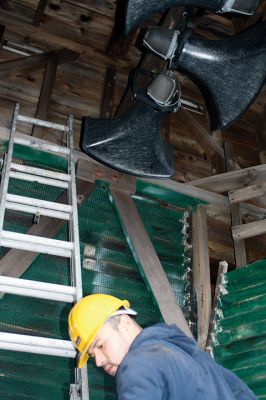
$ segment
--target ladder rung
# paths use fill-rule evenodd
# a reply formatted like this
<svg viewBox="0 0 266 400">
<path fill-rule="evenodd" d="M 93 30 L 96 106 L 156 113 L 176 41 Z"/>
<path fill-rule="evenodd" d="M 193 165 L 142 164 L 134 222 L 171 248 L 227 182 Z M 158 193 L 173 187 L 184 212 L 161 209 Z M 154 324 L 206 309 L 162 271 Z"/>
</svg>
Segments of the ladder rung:
<svg viewBox="0 0 266 400">
<path fill-rule="evenodd" d="M 52 202 L 43 200 L 16 195 L 10 194 L 8 192 L 6 199 L 9 202 L 17 203 L 23 205 L 28 205 L 37 207 L 45 209 L 49 209 L 55 211 L 59 211 L 70 214 L 74 208 L 70 205 L 64 204 L 56 202 Z"/>
<path fill-rule="evenodd" d="M 3 230 L 2 233 L 2 238 L 15 240 L 25 242 L 32 244 L 44 244 L 51 247 L 55 247 L 57 248 L 73 250 L 73 244 L 74 243 L 65 241 L 47 238 L 39 236 L 23 234 L 15 232 Z"/>
<path fill-rule="evenodd" d="M 34 206 L 27 205 L 10 202 L 6 202 L 6 209 L 8 209 L 23 212 L 32 214 L 36 215 L 37 214 L 41 216 L 45 216 L 64 220 L 70 220 L 70 215 L 69 213 L 65 213 L 61 211 L 56 211 L 49 209 L 42 208 Z"/>
<path fill-rule="evenodd" d="M 71 257 L 71 252 L 74 248 L 73 242 L 69 242 L 58 240 L 37 236 L 24 234 L 8 231 L 3 230 L 1 239 L 0 244 L 7 247 L 36 252 L 61 256 L 64 257 Z"/>
<path fill-rule="evenodd" d="M 10 171 L 10 177 L 16 179 L 24 180 L 32 182 L 37 182 L 41 184 L 67 189 L 69 185 L 67 182 L 62 181 L 54 179 L 42 177 L 34 175 L 30 175 L 25 173 L 20 172 Z"/>
<path fill-rule="evenodd" d="M 22 115 L 18 115 L 17 117 L 17 121 L 23 122 L 35 125 L 62 131 L 65 132 L 69 131 L 68 130 L 68 126 L 51 122 L 38 119 L 24 116 Z"/>
<path fill-rule="evenodd" d="M 69 182 L 71 178 L 70 175 L 64 173 L 60 173 L 56 171 L 54 171 L 38 168 L 20 164 L 12 163 L 11 164 L 11 170 L 18 172 L 25 172 L 31 175 L 35 175 L 44 177 L 49 178 L 53 178 L 59 180 L 66 181 L 64 182 Z"/>
<path fill-rule="evenodd" d="M 21 204 L 25 204 L 44 208 L 71 213 L 72 211 L 72 206 L 65 204 L 56 202 L 52 202 L 38 199 L 34 198 L 24 197 L 26 196 L 15 195 L 8 193 L 7 196 L 7 201 L 15 202 Z"/>
<path fill-rule="evenodd" d="M 17 145 L 18 144 L 31 147 L 42 151 L 49 151 L 63 155 L 67 155 L 70 154 L 70 150 L 67 148 L 62 146 L 40 142 L 37 138 L 34 138 L 29 136 L 29 139 L 22 137 L 17 135 L 16 137 L 15 135 L 14 141 Z"/>
<path fill-rule="evenodd" d="M 3 276 L 0 276 L 0 292 L 30 297 L 40 298 L 45 299 L 66 302 L 73 303 L 75 299 L 76 291 L 75 287 L 68 286 L 48 283 L 30 280 L 28 280 Z"/>
<path fill-rule="evenodd" d="M 32 252 L 48 254 L 57 256 L 62 257 L 70 258 L 71 256 L 71 251 L 67 250 L 57 249 L 56 248 L 42 245 L 34 244 L 30 244 L 9 239 L 3 239 L 3 237 L 0 241 L 0 245 L 4 247 L 17 249 L 22 250 L 30 251 Z"/>
<path fill-rule="evenodd" d="M 27 352 L 29 353 L 49 355 L 54 356 L 58 356 L 70 358 L 75 358 L 76 354 L 76 351 L 71 341 L 62 340 L 56 339 L 26 335 L 22 335 L 11 333 L 0 332 L 0 349 L 6 350 Z"/>
</svg>

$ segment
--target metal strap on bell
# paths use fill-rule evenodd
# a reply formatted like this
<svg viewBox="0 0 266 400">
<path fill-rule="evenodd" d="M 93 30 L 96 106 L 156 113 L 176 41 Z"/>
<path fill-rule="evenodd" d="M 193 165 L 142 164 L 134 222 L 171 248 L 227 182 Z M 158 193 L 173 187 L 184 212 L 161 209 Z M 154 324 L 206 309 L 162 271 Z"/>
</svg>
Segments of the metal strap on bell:
<svg viewBox="0 0 266 400">
<path fill-rule="evenodd" d="M 246 15 L 250 15 L 254 13 L 258 4 L 258 0 L 182 0 L 124 0 L 122 7 L 124 7 L 125 18 L 124 27 L 124 31 L 125 35 L 129 34 L 134 28 L 138 27 L 143 21 L 147 21 L 150 17 L 157 13 L 162 12 L 171 7 L 181 6 L 188 7 L 196 7 L 205 8 L 220 13 L 233 12 Z"/>
<path fill-rule="evenodd" d="M 221 40 L 210 40 L 193 35 L 190 31 L 174 36 L 173 32 L 167 29 L 152 27 L 146 35 L 144 45 L 158 55 L 160 43 L 170 43 L 168 37 L 177 37 L 176 47 L 171 42 L 171 48 L 176 48 L 175 53 L 165 50 L 165 54 L 169 54 L 169 68 L 181 70 L 193 80 L 200 89 L 205 99 L 210 118 L 212 130 L 225 128 L 236 120 L 249 106 L 258 94 L 265 81 L 266 75 L 266 21 L 234 36 Z M 155 40 L 159 35 L 163 37 L 159 40 Z M 145 45 L 149 41 L 149 46 Z"/>
</svg>

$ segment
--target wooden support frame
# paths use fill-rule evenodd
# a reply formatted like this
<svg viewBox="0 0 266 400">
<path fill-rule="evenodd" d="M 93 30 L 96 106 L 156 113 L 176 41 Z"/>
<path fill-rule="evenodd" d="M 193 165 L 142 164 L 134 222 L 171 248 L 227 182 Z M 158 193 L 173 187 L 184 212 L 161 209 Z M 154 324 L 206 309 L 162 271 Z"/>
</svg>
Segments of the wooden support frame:
<svg viewBox="0 0 266 400">
<path fill-rule="evenodd" d="M 186 334 L 192 338 L 192 334 L 181 309 L 177 304 L 175 297 L 158 257 L 150 240 L 134 203 L 129 192 L 124 191 L 117 189 L 111 187 L 109 194 L 110 199 L 116 210 L 123 230 L 136 262 L 147 287 L 151 294 L 154 302 L 160 312 L 166 323 L 170 324 L 174 323 Z"/>
<path fill-rule="evenodd" d="M 208 239 L 206 209 L 204 206 L 199 206 L 194 214 L 192 219 L 193 261 L 193 282 L 196 295 L 198 316 L 198 343 L 201 349 L 205 350 L 208 336 L 211 311 L 211 293 L 210 270 L 209 262 Z"/>
</svg>

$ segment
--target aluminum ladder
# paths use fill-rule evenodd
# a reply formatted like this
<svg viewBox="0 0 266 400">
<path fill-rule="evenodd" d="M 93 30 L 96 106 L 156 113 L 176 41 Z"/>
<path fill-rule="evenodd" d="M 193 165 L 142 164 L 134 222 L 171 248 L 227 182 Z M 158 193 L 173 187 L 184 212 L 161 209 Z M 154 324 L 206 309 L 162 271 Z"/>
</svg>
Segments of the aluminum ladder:
<svg viewBox="0 0 266 400">
<path fill-rule="evenodd" d="M 71 276 L 71 286 L 60 285 L 23 279 L 0 276 L 0 292 L 64 302 L 74 303 L 82 297 L 82 285 L 77 205 L 73 140 L 73 115 L 68 116 L 66 126 L 24 116 L 19 114 L 19 104 L 16 104 L 13 115 L 10 132 L 8 150 L 4 160 L 0 190 L 1 201 L 0 206 L 0 245 L 5 247 L 31 251 L 70 258 Z M 40 216 L 44 215 L 69 221 L 69 241 L 64 241 L 24 234 L 3 230 L 5 211 L 7 209 L 21 211 Z M 76 351 L 71 341 L 9 333 L 0 332 L 0 349 L 74 358 L 76 357 Z M 12 162 L 14 144 L 19 144 L 46 151 L 52 152 L 65 157 L 68 162 L 68 173 L 66 174 L 19 164 Z M 68 205 L 15 195 L 8 193 L 9 177 L 22 180 L 33 181 L 66 189 L 68 194 Z M 30 136 L 28 138 L 16 132 L 17 121 L 66 132 L 67 147 L 46 143 Z M 89 400 L 88 390 L 87 367 L 80 369 L 75 368 L 75 383 L 70 385 L 70 400 Z"/>
</svg>

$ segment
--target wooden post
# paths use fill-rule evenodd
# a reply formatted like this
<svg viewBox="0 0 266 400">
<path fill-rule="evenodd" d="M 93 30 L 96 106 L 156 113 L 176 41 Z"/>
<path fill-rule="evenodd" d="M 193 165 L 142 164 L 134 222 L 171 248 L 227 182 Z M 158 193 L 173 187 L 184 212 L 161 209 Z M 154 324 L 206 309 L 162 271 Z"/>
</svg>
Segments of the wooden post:
<svg viewBox="0 0 266 400">
<path fill-rule="evenodd" d="M 49 104 L 50 102 L 53 88 L 57 70 L 57 61 L 54 57 L 53 59 L 49 60 L 46 68 L 41 89 L 37 108 L 35 116 L 38 120 L 39 119 L 45 120 L 47 116 Z M 39 126 L 33 126 L 31 134 L 32 136 L 42 138 L 44 128 Z"/>
<path fill-rule="evenodd" d="M 199 206 L 197 210 L 193 215 L 192 224 L 193 256 L 193 281 L 196 294 L 198 317 L 198 343 L 201 349 L 205 350 L 208 335 L 211 310 L 211 291 L 210 274 L 207 227 L 206 210 L 204 206 Z"/>
<path fill-rule="evenodd" d="M 33 24 L 35 26 L 39 26 L 40 24 L 41 18 L 43 14 L 48 1 L 49 0 L 39 0 L 38 6 L 34 17 Z"/>
</svg>

